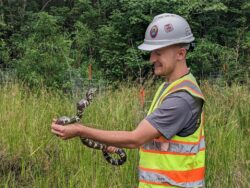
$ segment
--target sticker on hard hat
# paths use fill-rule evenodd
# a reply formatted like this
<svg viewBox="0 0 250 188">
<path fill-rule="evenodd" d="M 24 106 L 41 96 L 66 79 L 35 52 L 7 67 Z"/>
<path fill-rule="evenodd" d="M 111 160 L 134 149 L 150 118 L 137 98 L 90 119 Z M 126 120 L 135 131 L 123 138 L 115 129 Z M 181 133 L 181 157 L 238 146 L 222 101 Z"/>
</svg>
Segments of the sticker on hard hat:
<svg viewBox="0 0 250 188">
<path fill-rule="evenodd" d="M 174 28 L 172 24 L 166 24 L 164 27 L 165 32 L 169 33 L 170 32 L 174 30 Z"/>
<path fill-rule="evenodd" d="M 155 25 L 151 28 L 150 32 L 150 36 L 153 38 L 155 38 L 156 37 L 158 32 L 158 28 L 157 25 Z"/>
</svg>

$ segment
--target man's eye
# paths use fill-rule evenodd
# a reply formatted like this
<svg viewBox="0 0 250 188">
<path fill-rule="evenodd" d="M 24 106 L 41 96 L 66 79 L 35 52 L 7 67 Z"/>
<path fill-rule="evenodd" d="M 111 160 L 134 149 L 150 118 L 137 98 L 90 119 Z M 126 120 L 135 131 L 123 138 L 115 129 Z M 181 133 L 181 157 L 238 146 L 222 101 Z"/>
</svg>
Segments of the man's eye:
<svg viewBox="0 0 250 188">
<path fill-rule="evenodd" d="M 155 51 L 155 54 L 159 56 L 162 54 L 158 51 Z"/>
</svg>

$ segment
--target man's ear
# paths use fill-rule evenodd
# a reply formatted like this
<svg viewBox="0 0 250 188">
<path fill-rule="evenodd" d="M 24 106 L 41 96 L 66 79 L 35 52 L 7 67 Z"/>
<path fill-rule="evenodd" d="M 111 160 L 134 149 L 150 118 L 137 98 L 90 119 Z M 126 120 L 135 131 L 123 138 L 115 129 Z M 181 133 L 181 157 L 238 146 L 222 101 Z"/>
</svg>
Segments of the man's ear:
<svg viewBox="0 0 250 188">
<path fill-rule="evenodd" d="M 180 61 L 185 60 L 187 52 L 188 51 L 184 48 L 179 48 L 176 55 L 178 55 L 176 57 L 177 61 Z"/>
</svg>

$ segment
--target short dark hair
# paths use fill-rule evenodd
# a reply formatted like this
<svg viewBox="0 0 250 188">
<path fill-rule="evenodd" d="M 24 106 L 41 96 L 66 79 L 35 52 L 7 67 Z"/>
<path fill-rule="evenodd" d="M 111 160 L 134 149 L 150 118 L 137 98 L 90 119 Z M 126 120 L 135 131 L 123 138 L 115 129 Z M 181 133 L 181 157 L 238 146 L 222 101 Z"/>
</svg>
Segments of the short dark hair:
<svg viewBox="0 0 250 188">
<path fill-rule="evenodd" d="M 188 51 L 192 51 L 194 49 L 195 45 L 195 43 L 193 42 L 191 43 L 180 43 L 176 45 L 180 47 L 180 48 L 184 48 Z"/>
</svg>

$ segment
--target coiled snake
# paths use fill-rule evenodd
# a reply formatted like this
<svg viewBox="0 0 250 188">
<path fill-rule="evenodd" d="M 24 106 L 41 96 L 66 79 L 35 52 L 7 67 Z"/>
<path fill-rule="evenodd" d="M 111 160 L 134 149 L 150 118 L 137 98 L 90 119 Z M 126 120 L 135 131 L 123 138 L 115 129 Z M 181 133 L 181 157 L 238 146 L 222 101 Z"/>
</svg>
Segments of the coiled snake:
<svg viewBox="0 0 250 188">
<path fill-rule="evenodd" d="M 104 158 L 112 165 L 117 165 L 115 166 L 121 165 L 126 162 L 126 158 L 127 158 L 125 151 L 122 149 L 118 148 L 115 152 L 119 157 L 119 159 L 115 159 L 113 158 L 105 151 L 108 145 L 100 143 L 91 139 L 80 137 L 82 143 L 88 147 L 91 148 L 95 149 L 102 150 Z M 96 88 L 92 88 L 88 90 L 86 94 L 86 99 L 84 99 L 80 100 L 77 104 L 77 111 L 76 115 L 72 117 L 64 116 L 61 117 L 57 119 L 56 123 L 61 125 L 65 125 L 74 123 L 79 121 L 82 117 L 85 109 L 90 103 L 93 99 L 95 93 L 97 89 Z"/>
</svg>

